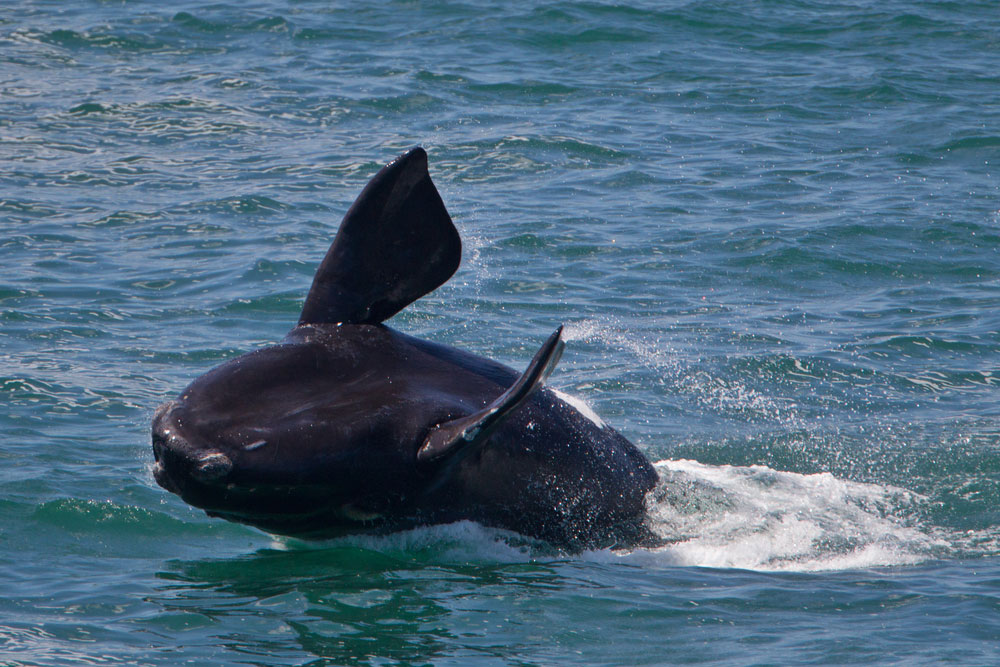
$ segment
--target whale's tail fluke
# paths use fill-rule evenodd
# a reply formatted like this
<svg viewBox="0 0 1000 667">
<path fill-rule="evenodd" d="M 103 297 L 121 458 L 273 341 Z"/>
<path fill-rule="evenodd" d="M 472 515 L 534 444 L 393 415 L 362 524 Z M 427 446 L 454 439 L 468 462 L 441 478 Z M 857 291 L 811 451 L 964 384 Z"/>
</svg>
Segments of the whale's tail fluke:
<svg viewBox="0 0 1000 667">
<path fill-rule="evenodd" d="M 461 241 L 441 198 L 430 178 L 425 150 L 417 146 L 387 165 L 374 176 L 345 215 L 337 234 L 317 272 L 300 316 L 299 324 L 334 323 L 377 324 L 392 316 L 414 301 L 445 283 L 458 268 L 461 256 Z"/>
</svg>

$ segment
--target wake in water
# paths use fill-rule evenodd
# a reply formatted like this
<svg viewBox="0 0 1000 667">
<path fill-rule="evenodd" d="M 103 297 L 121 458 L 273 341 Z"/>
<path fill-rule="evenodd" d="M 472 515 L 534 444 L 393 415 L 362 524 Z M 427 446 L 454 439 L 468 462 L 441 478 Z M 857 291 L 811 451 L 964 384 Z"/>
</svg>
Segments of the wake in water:
<svg viewBox="0 0 1000 667">
<path fill-rule="evenodd" d="M 947 542 L 927 535 L 906 520 L 924 500 L 920 496 L 896 487 L 839 480 L 829 473 L 805 474 L 778 471 L 762 466 L 710 466 L 686 459 L 656 463 L 662 481 L 651 494 L 650 518 L 653 529 L 670 544 L 648 552 L 670 564 L 765 570 L 809 571 L 911 564 L 948 550 Z"/>
</svg>

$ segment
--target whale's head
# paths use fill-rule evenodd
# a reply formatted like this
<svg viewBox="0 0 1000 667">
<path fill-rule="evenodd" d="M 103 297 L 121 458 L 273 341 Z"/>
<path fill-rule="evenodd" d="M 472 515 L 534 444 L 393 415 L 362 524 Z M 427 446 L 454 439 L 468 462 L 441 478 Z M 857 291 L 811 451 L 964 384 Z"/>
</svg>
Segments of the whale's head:
<svg viewBox="0 0 1000 667">
<path fill-rule="evenodd" d="M 392 404 L 397 401 L 390 384 L 380 387 L 377 378 L 367 378 L 358 355 L 345 356 L 315 342 L 296 342 L 264 348 L 227 362 L 195 380 L 174 400 L 159 406 L 152 421 L 153 475 L 158 484 L 211 515 L 249 524 L 274 532 L 305 537 L 337 533 L 341 529 L 376 528 L 391 520 L 396 505 L 403 502 L 421 478 L 415 462 L 415 447 L 429 426 L 399 414 Z"/>
</svg>

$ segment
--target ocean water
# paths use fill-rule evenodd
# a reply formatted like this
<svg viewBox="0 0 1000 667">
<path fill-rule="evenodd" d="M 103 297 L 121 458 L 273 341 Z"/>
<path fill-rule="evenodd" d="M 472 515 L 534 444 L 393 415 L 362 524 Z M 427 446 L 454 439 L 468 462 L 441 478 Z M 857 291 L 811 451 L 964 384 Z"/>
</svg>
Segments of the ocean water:
<svg viewBox="0 0 1000 667">
<path fill-rule="evenodd" d="M 844 0 L 605 2 L 131 2 L 23 0 L 0 14 L 0 665 L 779 664 L 996 664 L 1000 656 L 1000 18 L 996 3 Z M 550 384 L 585 401 L 655 460 L 662 482 L 649 498 L 651 522 L 670 542 L 661 548 L 567 554 L 519 536 L 467 523 L 307 545 L 209 518 L 154 485 L 148 421 L 157 405 L 221 361 L 280 339 L 295 321 L 311 278 L 350 202 L 380 165 L 417 143 L 429 149 L 431 173 L 465 241 L 464 263 L 452 281 L 391 320 L 398 329 L 522 367 L 553 327 L 564 322 L 570 344 Z"/>
</svg>

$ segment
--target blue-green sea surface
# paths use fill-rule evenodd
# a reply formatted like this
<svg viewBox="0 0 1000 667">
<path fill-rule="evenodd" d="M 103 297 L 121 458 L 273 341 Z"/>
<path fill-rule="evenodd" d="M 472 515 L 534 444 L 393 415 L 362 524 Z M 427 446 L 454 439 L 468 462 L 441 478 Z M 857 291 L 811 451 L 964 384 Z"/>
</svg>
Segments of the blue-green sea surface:
<svg viewBox="0 0 1000 667">
<path fill-rule="evenodd" d="M 1000 653 L 1000 17 L 995 2 L 833 0 L 608 2 L 320 1 L 217 3 L 23 0 L 0 11 L 0 665 L 321 665 L 996 664 Z M 463 264 L 454 280 L 393 318 L 390 326 L 523 368 L 549 332 L 564 322 L 570 345 L 550 384 L 585 401 L 655 461 L 663 481 L 649 498 L 651 522 L 670 542 L 659 549 L 565 553 L 519 536 L 467 523 L 306 545 L 207 517 L 154 485 L 148 423 L 155 407 L 211 366 L 280 339 L 295 322 L 311 278 L 349 204 L 380 165 L 416 143 L 428 148 L 432 174 L 465 241 Z"/>
</svg>

